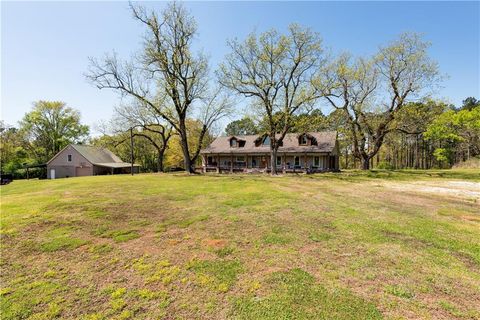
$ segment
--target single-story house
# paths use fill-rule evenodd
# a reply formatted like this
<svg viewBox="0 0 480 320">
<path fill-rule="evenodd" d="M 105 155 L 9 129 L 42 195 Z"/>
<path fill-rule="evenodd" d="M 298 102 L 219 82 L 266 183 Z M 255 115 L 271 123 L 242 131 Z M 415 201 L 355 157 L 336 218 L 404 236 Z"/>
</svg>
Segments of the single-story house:
<svg viewBox="0 0 480 320">
<path fill-rule="evenodd" d="M 47 163 L 47 178 L 52 179 L 70 177 L 101 175 L 114 174 L 131 173 L 131 163 L 124 162 L 117 156 L 108 149 L 86 145 L 70 144 L 59 152 L 51 159 Z M 133 164 L 134 172 L 139 172 L 139 165 Z"/>
<path fill-rule="evenodd" d="M 207 148 L 201 150 L 202 162 L 202 168 L 204 172 L 214 171 L 219 172 L 267 172 L 271 170 L 270 145 L 270 137 L 266 135 L 240 135 L 238 136 L 224 136 L 216 138 Z M 328 132 L 287 133 L 280 147 L 274 164 L 279 172 L 304 172 L 309 173 L 339 170 L 339 151 L 336 131 Z"/>
</svg>

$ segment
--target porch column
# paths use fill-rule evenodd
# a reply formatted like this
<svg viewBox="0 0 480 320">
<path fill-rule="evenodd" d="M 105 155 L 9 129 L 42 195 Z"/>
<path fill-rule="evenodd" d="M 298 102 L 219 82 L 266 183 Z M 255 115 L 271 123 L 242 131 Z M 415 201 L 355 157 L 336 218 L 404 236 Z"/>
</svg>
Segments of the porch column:
<svg viewBox="0 0 480 320">
<path fill-rule="evenodd" d="M 246 156 L 246 169 L 248 169 L 248 153 Z"/>
<path fill-rule="evenodd" d="M 282 173 L 285 174 L 286 172 L 286 157 L 285 152 L 282 157 Z"/>
<path fill-rule="evenodd" d="M 219 173 L 220 171 L 219 167 L 220 163 L 220 158 L 218 154 L 215 158 L 216 160 L 216 173 Z"/>
<path fill-rule="evenodd" d="M 232 174 L 233 172 L 233 155 L 231 155 L 230 171 Z"/>
<path fill-rule="evenodd" d="M 203 173 L 206 173 L 207 169 L 206 166 L 207 168 L 206 156 L 204 155 L 201 156 L 202 162 Z"/>
<path fill-rule="evenodd" d="M 307 156 L 308 155 L 304 154 L 304 171 L 306 172 L 308 171 L 307 162 Z"/>
</svg>

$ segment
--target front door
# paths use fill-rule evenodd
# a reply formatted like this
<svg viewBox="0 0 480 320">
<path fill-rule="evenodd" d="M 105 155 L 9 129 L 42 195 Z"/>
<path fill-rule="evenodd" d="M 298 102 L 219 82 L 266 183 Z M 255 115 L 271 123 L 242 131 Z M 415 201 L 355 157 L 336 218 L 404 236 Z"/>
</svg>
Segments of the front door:
<svg viewBox="0 0 480 320">
<path fill-rule="evenodd" d="M 50 172 L 50 177 L 51 179 L 55 179 L 55 169 L 51 169 Z"/>
</svg>

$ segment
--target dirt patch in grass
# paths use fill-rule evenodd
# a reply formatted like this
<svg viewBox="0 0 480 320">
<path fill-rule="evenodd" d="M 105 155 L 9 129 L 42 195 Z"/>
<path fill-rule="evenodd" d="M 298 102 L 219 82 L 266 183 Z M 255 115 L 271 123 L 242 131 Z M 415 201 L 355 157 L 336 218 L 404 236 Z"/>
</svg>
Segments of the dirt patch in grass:
<svg viewBox="0 0 480 320">
<path fill-rule="evenodd" d="M 227 240 L 223 239 L 206 239 L 202 241 L 202 244 L 205 246 L 216 249 L 221 249 L 225 247 L 228 243 Z"/>
</svg>

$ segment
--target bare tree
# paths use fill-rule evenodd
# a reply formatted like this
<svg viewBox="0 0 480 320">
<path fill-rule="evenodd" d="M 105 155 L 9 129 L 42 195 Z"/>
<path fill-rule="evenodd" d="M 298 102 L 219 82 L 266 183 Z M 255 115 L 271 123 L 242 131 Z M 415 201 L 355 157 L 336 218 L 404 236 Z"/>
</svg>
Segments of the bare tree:
<svg viewBox="0 0 480 320">
<path fill-rule="evenodd" d="M 226 115 L 227 109 L 230 105 L 211 92 L 208 85 L 209 80 L 208 63 L 205 55 L 193 53 L 192 44 L 197 31 L 197 27 L 194 19 L 186 9 L 180 4 L 174 2 L 168 4 L 164 10 L 158 15 L 154 12 L 149 12 L 144 8 L 131 5 L 133 17 L 145 26 L 147 30 L 143 45 L 143 51 L 130 62 L 119 62 L 115 54 L 106 56 L 102 61 L 91 58 L 90 69 L 86 77 L 100 89 L 108 88 L 120 91 L 121 95 L 139 103 L 154 111 L 157 116 L 169 123 L 180 137 L 184 161 L 185 171 L 194 173 L 194 166 L 203 145 L 203 139 L 210 126 L 217 120 Z M 189 148 L 186 120 L 190 117 L 202 121 L 204 129 L 193 150 Z M 208 114 L 203 113 L 206 109 Z"/>
<path fill-rule="evenodd" d="M 294 124 L 294 116 L 299 113 L 307 113 L 312 109 L 320 94 L 312 84 L 313 75 L 323 62 L 321 40 L 318 34 L 295 24 L 291 24 L 288 35 L 283 35 L 274 30 L 263 33 L 258 36 L 253 32 L 242 42 L 235 40 L 228 42 L 231 52 L 221 66 L 218 74 L 222 85 L 239 94 L 253 99 L 253 104 L 259 117 L 267 119 L 267 133 L 270 139 L 271 161 L 272 167 L 271 172 L 274 176 L 276 172 L 275 160 L 279 146 L 281 145 L 286 134 Z"/>
<path fill-rule="evenodd" d="M 353 144 L 353 152 L 355 157 L 362 160 L 362 168 L 366 170 L 370 168 L 370 160 L 377 154 L 383 143 L 386 135 L 390 132 L 397 129 L 395 119 L 400 110 L 409 102 L 425 97 L 427 89 L 432 88 L 440 80 L 437 64 L 428 57 L 427 51 L 429 44 L 425 42 L 416 34 L 403 34 L 398 40 L 383 48 L 372 58 L 353 61 L 349 55 L 342 55 L 332 63 L 330 67 L 325 70 L 323 78 L 316 81 L 316 86 L 324 95 L 330 105 L 344 112 L 351 135 Z"/>
<path fill-rule="evenodd" d="M 165 153 L 168 147 L 168 143 L 173 134 L 174 134 L 173 127 L 150 108 L 143 104 L 135 104 L 133 105 L 123 105 L 115 108 L 116 116 L 112 121 L 117 125 L 113 126 L 116 132 L 120 131 L 123 132 L 131 128 L 134 136 L 142 137 L 150 142 L 157 152 L 157 172 L 163 172 L 164 170 L 163 161 Z"/>
</svg>

